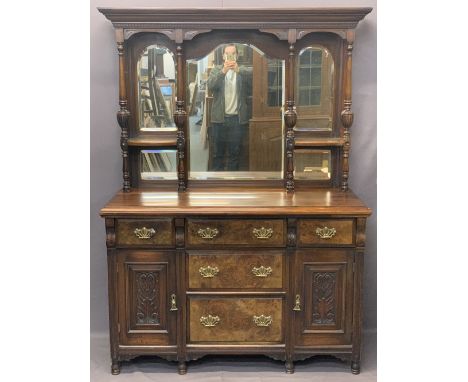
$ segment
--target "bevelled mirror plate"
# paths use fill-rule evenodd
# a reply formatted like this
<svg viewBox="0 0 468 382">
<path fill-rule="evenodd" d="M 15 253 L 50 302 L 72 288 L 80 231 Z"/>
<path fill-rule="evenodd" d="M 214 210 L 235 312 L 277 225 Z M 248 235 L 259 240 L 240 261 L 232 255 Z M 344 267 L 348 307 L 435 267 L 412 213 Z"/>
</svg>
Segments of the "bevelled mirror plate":
<svg viewBox="0 0 468 382">
<path fill-rule="evenodd" d="M 146 48 L 142 54 L 137 64 L 138 108 L 138 124 L 140 131 L 154 131 L 175 130 L 176 128 L 173 117 L 175 105 L 176 83 L 176 67 L 173 53 L 165 47 L 156 45 L 151 45 Z"/>
<path fill-rule="evenodd" d="M 140 150 L 140 175 L 142 180 L 172 180 L 177 179 L 177 169 L 176 150 Z"/>
<path fill-rule="evenodd" d="M 284 80 L 285 61 L 269 57 L 252 45 L 233 43 L 227 43 L 217 47 L 205 57 L 187 61 L 187 110 L 189 117 L 189 132 L 190 160 L 189 179 L 281 179 L 283 175 L 283 124 L 282 107 L 284 103 Z"/>
<path fill-rule="evenodd" d="M 295 130 L 323 131 L 328 132 L 332 131 L 333 125 L 333 114 L 334 96 L 334 62 L 332 56 L 329 51 L 325 48 L 317 46 L 313 46 L 302 49 L 299 53 L 297 61 L 296 84 L 296 102 L 298 117 Z"/>
<path fill-rule="evenodd" d="M 330 180 L 332 172 L 331 163 L 331 150 L 305 149 L 297 149 L 294 153 L 294 178 L 301 180 Z"/>
</svg>

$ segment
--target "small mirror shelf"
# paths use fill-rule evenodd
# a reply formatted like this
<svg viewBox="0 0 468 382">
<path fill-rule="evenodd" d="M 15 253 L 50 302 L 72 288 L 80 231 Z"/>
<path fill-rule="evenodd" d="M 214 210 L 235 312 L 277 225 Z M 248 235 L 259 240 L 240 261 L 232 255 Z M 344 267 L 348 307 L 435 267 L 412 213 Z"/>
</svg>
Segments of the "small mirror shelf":
<svg viewBox="0 0 468 382">
<path fill-rule="evenodd" d="M 140 174 L 142 180 L 173 180 L 177 179 L 176 150 L 141 150 L 140 155 Z"/>
</svg>

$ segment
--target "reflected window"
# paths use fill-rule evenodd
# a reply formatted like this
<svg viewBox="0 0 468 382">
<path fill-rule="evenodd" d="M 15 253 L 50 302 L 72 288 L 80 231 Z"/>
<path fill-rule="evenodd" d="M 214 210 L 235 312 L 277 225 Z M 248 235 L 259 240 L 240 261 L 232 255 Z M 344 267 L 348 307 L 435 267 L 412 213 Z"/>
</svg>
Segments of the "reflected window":
<svg viewBox="0 0 468 382">
<path fill-rule="evenodd" d="M 177 173 L 176 150 L 141 150 L 140 155 L 140 159 L 141 179 L 148 180 L 177 179 Z"/>
<path fill-rule="evenodd" d="M 294 179 L 321 180 L 330 180 L 332 171 L 331 166 L 331 150 L 304 149 L 299 149 L 294 152 Z"/>
<path fill-rule="evenodd" d="M 284 102 L 284 60 L 270 58 L 253 46 L 234 43 L 227 43 L 217 47 L 205 57 L 187 61 L 187 93 L 189 116 L 190 146 L 190 179 L 281 179 L 283 158 L 283 128 L 281 108 Z"/>
<path fill-rule="evenodd" d="M 281 60 L 273 59 L 267 59 L 268 71 L 268 106 L 282 106 L 283 72 L 283 66 Z"/>
<path fill-rule="evenodd" d="M 176 126 L 173 119 L 173 115 L 175 106 L 176 74 L 174 56 L 170 50 L 165 47 L 153 45 L 145 49 L 137 65 L 139 122 L 140 130 L 145 131 L 156 131 L 164 129 L 169 129 L 173 130 Z"/>
<path fill-rule="evenodd" d="M 325 48 L 315 46 L 305 48 L 299 53 L 297 66 L 296 81 L 296 98 L 298 113 L 298 119 L 295 128 L 297 130 L 331 131 L 333 126 L 334 84 L 334 66 L 333 59 L 329 51 Z"/>
<path fill-rule="evenodd" d="M 306 49 L 299 57 L 299 97 L 298 104 L 299 106 L 320 105 L 321 99 L 321 92 L 322 80 L 321 76 L 322 64 L 322 49 Z"/>
</svg>

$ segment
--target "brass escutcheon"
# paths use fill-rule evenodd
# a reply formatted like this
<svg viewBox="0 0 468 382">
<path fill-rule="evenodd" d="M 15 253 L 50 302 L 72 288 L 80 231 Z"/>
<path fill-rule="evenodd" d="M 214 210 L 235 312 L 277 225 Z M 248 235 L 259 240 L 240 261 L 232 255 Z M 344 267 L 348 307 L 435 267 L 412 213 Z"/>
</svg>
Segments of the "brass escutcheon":
<svg viewBox="0 0 468 382">
<path fill-rule="evenodd" d="M 134 234 L 140 239 L 149 239 L 153 237 L 156 232 L 155 229 L 151 228 L 141 227 L 143 228 L 137 228 L 134 230 Z"/>
<path fill-rule="evenodd" d="M 212 239 L 218 235 L 219 231 L 217 228 L 213 228 L 207 227 L 208 228 L 198 230 L 197 233 L 201 238 L 206 239 Z"/>
<path fill-rule="evenodd" d="M 262 266 L 258 267 L 254 267 L 252 268 L 252 272 L 255 276 L 260 277 L 265 277 L 269 276 L 272 272 L 272 268 L 271 267 L 267 267 Z"/>
<path fill-rule="evenodd" d="M 199 273 L 205 278 L 211 278 L 215 276 L 219 273 L 219 268 L 215 266 L 216 267 L 212 267 L 208 265 L 208 266 L 199 268 Z"/>
<path fill-rule="evenodd" d="M 301 305 L 300 296 L 298 293 L 295 298 L 295 306 L 293 308 L 294 311 L 301 311 Z"/>
<path fill-rule="evenodd" d="M 261 228 L 253 228 L 252 232 L 254 236 L 258 239 L 267 239 L 271 237 L 273 233 L 273 229 L 271 228 L 266 228 L 262 226 Z"/>
<path fill-rule="evenodd" d="M 253 320 L 256 325 L 260 327 L 267 327 L 271 325 L 272 323 L 272 317 L 270 316 L 266 316 L 262 314 L 263 315 L 257 316 L 253 316 Z"/>
<path fill-rule="evenodd" d="M 217 316 L 213 316 L 209 314 L 208 316 L 203 316 L 200 318 L 200 322 L 203 326 L 208 327 L 213 327 L 217 325 L 220 321 L 220 318 Z"/>
<path fill-rule="evenodd" d="M 170 311 L 177 311 L 178 309 L 176 303 L 176 296 L 177 295 L 173 294 L 171 296 L 171 304 Z"/>
<path fill-rule="evenodd" d="M 329 239 L 336 235 L 336 229 L 332 227 L 333 228 L 329 228 L 325 226 L 325 227 L 322 228 L 318 227 L 315 232 L 320 238 L 325 239 Z"/>
</svg>

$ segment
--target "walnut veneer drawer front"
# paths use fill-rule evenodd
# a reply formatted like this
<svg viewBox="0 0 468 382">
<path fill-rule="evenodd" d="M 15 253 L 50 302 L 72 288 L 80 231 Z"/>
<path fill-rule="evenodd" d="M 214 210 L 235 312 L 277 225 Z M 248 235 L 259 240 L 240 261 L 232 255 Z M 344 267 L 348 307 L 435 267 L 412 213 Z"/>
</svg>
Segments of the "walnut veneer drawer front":
<svg viewBox="0 0 468 382">
<path fill-rule="evenodd" d="M 351 245 L 354 243 L 353 236 L 353 219 L 339 219 L 333 220 L 325 219 L 321 220 L 313 219 L 303 219 L 298 222 L 298 245 L 326 245 L 330 244 L 335 245 Z"/>
<path fill-rule="evenodd" d="M 270 251 L 264 254 L 261 254 L 249 251 L 241 254 L 228 252 L 190 252 L 187 257 L 188 265 L 188 286 L 192 289 L 251 289 L 255 288 L 262 289 L 281 289 L 283 285 L 284 254 L 280 251 Z"/>
<path fill-rule="evenodd" d="M 117 246 L 145 246 L 174 247 L 174 231 L 172 219 L 168 218 L 169 219 L 120 219 L 117 221 L 116 236 L 116 240 Z"/>
<path fill-rule="evenodd" d="M 283 303 L 283 298 L 273 298 L 205 297 L 189 297 L 189 342 L 240 342 L 244 343 L 251 342 L 284 342 L 282 329 Z"/>
<path fill-rule="evenodd" d="M 253 219 L 232 219 L 228 220 L 216 219 L 187 219 L 187 246 L 198 247 L 202 247 L 222 245 L 243 246 L 255 246 L 272 247 L 285 246 L 286 242 L 285 233 L 285 221 L 280 219 L 271 219 L 267 220 Z"/>
</svg>

